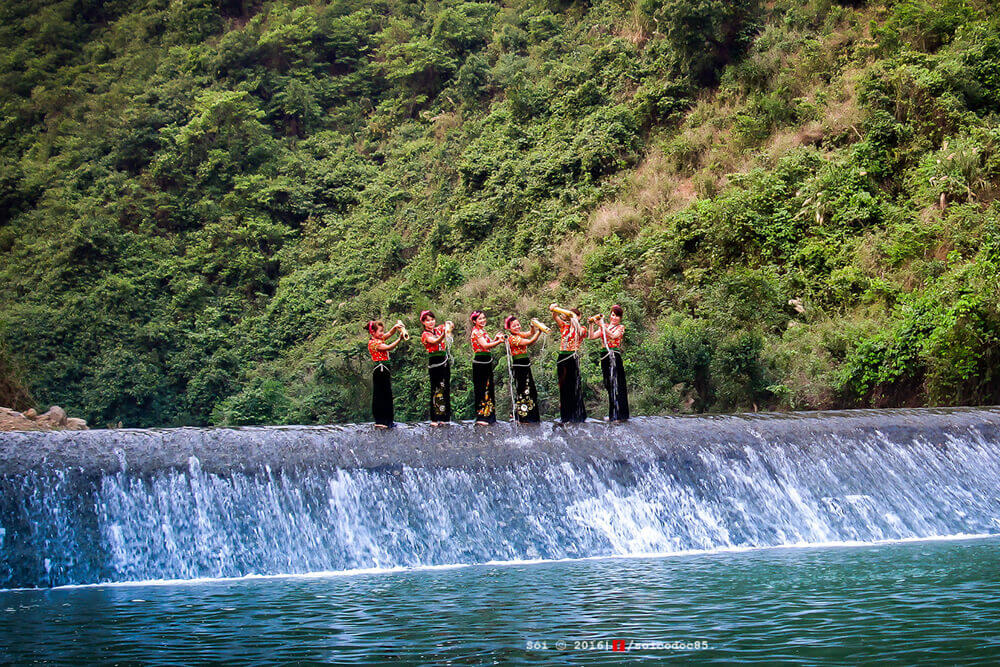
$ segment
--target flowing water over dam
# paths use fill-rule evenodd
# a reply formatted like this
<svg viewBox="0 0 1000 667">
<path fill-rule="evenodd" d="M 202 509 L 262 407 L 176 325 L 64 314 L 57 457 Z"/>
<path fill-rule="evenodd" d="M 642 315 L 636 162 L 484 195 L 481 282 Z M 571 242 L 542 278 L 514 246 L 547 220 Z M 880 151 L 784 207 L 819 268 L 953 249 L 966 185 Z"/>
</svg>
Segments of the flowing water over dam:
<svg viewBox="0 0 1000 667">
<path fill-rule="evenodd" d="M 0 588 L 214 577 L 628 555 L 839 542 L 861 542 L 1000 532 L 1000 409 L 838 411 L 789 415 L 641 418 L 624 425 L 601 424 L 432 428 L 416 424 L 378 433 L 369 426 L 179 429 L 0 434 Z"/>
</svg>

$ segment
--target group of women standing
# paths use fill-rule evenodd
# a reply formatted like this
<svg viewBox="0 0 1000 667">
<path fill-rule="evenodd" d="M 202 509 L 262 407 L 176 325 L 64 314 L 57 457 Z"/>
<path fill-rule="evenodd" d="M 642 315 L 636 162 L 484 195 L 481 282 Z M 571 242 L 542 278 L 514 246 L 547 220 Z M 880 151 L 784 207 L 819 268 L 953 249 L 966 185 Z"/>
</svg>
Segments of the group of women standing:
<svg viewBox="0 0 1000 667">
<path fill-rule="evenodd" d="M 622 307 L 613 305 L 607 322 L 601 314 L 590 317 L 584 327 L 578 308 L 565 309 L 554 303 L 549 308 L 560 332 L 560 348 L 556 364 L 560 399 L 560 422 L 581 422 L 587 419 L 579 359 L 579 352 L 584 340 L 600 340 L 603 346 L 601 365 L 609 402 L 609 420 L 615 423 L 629 419 L 626 379 L 620 351 L 625 332 Z M 493 349 L 503 345 L 507 352 L 512 389 L 512 418 L 519 423 L 540 422 L 539 402 L 528 350 L 549 327 L 533 318 L 527 331 L 513 314 L 504 320 L 504 332 L 491 337 L 486 328 L 487 320 L 483 311 L 477 310 L 470 315 L 470 341 L 474 356 L 472 370 L 474 411 L 477 424 L 490 424 L 496 421 Z M 422 327 L 421 342 L 427 350 L 430 387 L 429 413 L 431 424 L 437 426 L 451 422 L 450 385 L 450 349 L 454 328 L 451 320 L 439 325 L 433 312 L 424 309 L 419 316 Z M 389 353 L 410 336 L 400 320 L 386 331 L 382 321 L 370 321 L 366 327 L 370 337 L 368 348 L 374 364 L 372 410 L 376 426 L 385 428 L 393 425 L 393 402 L 390 371 L 387 365 Z"/>
</svg>

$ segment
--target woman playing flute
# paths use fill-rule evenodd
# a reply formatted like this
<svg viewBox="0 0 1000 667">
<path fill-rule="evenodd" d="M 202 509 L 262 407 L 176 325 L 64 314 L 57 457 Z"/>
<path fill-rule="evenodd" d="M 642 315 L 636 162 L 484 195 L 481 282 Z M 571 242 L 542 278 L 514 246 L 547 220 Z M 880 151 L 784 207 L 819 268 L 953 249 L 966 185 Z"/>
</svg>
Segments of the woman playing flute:
<svg viewBox="0 0 1000 667">
<path fill-rule="evenodd" d="M 505 341 L 499 334 L 494 339 L 485 331 L 486 317 L 482 311 L 476 310 L 471 314 L 470 319 L 473 326 L 470 336 L 472 347 L 474 352 L 473 367 L 474 407 L 476 419 L 476 424 L 484 425 L 496 423 L 493 369 L 494 364 L 491 350 Z"/>
<path fill-rule="evenodd" d="M 372 374 L 372 412 L 375 426 L 379 428 L 389 428 L 394 426 L 394 417 L 393 400 L 390 371 L 387 365 L 389 357 L 389 352 L 396 348 L 403 339 L 404 326 L 399 321 L 386 332 L 382 321 L 369 321 L 366 328 L 370 336 L 368 347 L 374 366 Z M 398 331 L 398 336 L 392 343 L 388 340 L 394 331 Z"/>
<path fill-rule="evenodd" d="M 511 369 L 514 385 L 514 419 L 520 423 L 536 423 L 540 421 L 537 391 L 533 378 L 527 348 L 538 340 L 542 331 L 533 320 L 529 331 L 524 332 L 517 317 L 511 315 L 505 319 L 504 326 L 508 333 L 507 340 L 511 356 Z"/>
<path fill-rule="evenodd" d="M 608 393 L 609 403 L 609 411 L 608 420 L 612 422 L 621 422 L 629 419 L 629 408 L 626 381 L 623 362 L 620 350 L 624 338 L 625 328 L 622 322 L 623 311 L 620 305 L 612 305 L 609 319 L 610 323 L 605 322 L 601 314 L 590 318 L 588 329 L 588 338 L 602 340 L 606 349 L 601 358 L 601 365 L 605 387 Z"/>
<path fill-rule="evenodd" d="M 421 340 L 428 353 L 428 368 L 430 383 L 430 394 L 429 413 L 431 426 L 437 426 L 451 421 L 450 390 L 450 361 L 447 355 L 447 339 L 451 334 L 454 325 L 450 320 L 441 325 L 437 325 L 434 313 L 429 310 L 423 310 L 419 316 L 423 329 Z"/>
<path fill-rule="evenodd" d="M 586 421 L 587 416 L 583 398 L 582 381 L 580 373 L 578 350 L 586 333 L 580 322 L 580 311 L 576 309 L 564 309 L 553 303 L 549 307 L 560 330 L 560 349 L 557 360 L 557 372 L 560 395 L 560 413 L 562 423 Z"/>
</svg>

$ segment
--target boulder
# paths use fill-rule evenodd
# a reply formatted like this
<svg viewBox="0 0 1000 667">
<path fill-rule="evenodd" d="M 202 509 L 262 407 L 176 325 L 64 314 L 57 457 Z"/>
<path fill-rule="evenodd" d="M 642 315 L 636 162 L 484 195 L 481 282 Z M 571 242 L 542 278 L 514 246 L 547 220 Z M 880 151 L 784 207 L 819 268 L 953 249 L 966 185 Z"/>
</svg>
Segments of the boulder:
<svg viewBox="0 0 1000 667">
<path fill-rule="evenodd" d="M 66 425 L 67 416 L 64 410 L 58 406 L 52 406 L 47 412 L 37 417 L 34 421 L 38 424 L 42 425 L 47 428 L 55 429 L 63 427 Z"/>
<path fill-rule="evenodd" d="M 8 408 L 0 407 L 0 431 L 31 430 L 37 430 L 39 427 L 35 422 L 16 411 Z"/>
<path fill-rule="evenodd" d="M 58 406 L 52 406 L 48 411 L 39 416 L 34 409 L 29 409 L 24 414 L 8 408 L 0 407 L 0 431 L 39 430 L 84 430 L 88 428 L 85 420 L 77 418 L 68 418 L 64 410 Z"/>
</svg>

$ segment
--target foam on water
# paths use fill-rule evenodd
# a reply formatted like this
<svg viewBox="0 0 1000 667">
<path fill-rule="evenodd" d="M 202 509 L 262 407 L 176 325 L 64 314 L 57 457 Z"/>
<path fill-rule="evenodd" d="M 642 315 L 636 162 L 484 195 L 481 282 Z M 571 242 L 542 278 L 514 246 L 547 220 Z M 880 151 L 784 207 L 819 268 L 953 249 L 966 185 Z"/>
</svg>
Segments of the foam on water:
<svg viewBox="0 0 1000 667">
<path fill-rule="evenodd" d="M 783 549 L 810 549 L 855 548 L 904 544 L 976 540 L 1000 537 L 1000 533 L 990 534 L 961 534 L 925 537 L 916 537 L 871 542 L 843 541 L 820 543 L 803 543 L 776 545 L 767 547 L 723 547 L 712 549 L 663 552 L 641 552 L 613 555 L 555 559 L 519 559 L 503 561 L 487 561 L 483 563 L 463 563 L 439 565 L 425 565 L 409 567 L 361 568 L 333 571 L 321 571 L 292 574 L 249 574 L 231 577 L 202 577 L 187 579 L 158 579 L 80 584 L 67 584 L 52 587 L 48 590 L 64 590 L 106 588 L 187 586 L 210 584 L 226 584 L 244 581 L 295 580 L 321 579 L 371 575 L 387 575 L 410 572 L 443 571 L 474 567 L 518 567 L 549 564 L 622 559 L 649 559 L 674 558 Z M 0 588 L 0 593 L 38 590 L 33 587 Z"/>
</svg>

